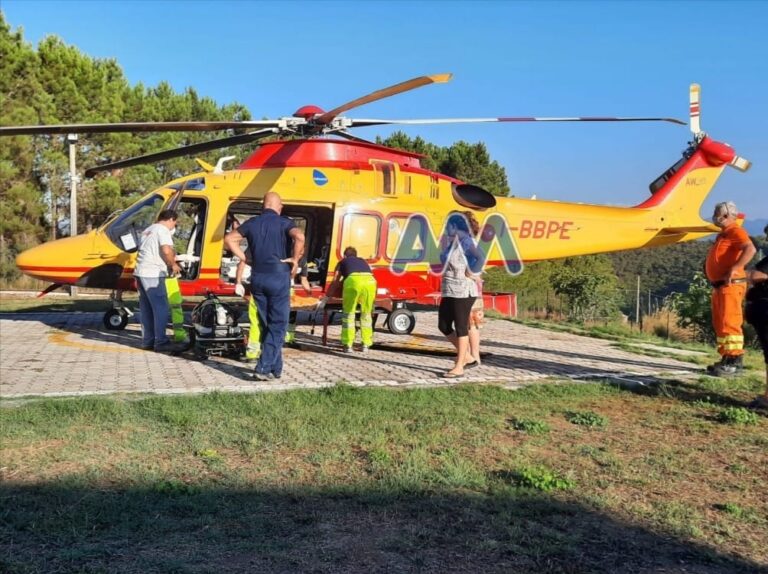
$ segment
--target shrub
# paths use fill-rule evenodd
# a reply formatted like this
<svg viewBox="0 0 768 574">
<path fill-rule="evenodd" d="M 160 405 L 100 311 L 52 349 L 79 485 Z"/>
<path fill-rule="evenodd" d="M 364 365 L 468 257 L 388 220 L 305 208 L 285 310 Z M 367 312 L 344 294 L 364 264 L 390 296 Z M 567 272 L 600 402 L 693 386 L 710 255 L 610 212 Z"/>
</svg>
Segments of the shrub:
<svg viewBox="0 0 768 574">
<path fill-rule="evenodd" d="M 517 474 L 517 481 L 520 486 L 548 492 L 554 490 L 568 490 L 574 487 L 575 482 L 561 475 L 555 471 L 544 466 L 535 466 L 533 467 L 524 467 L 519 470 Z"/>
<path fill-rule="evenodd" d="M 758 420 L 757 415 L 753 412 L 741 407 L 728 407 L 720 412 L 718 416 L 718 421 L 726 424 L 753 425 L 757 424 Z"/>
<path fill-rule="evenodd" d="M 567 420 L 573 424 L 590 427 L 604 427 L 608 424 L 608 419 L 592 411 L 587 411 L 583 412 L 567 412 L 565 416 Z"/>
<path fill-rule="evenodd" d="M 548 433 L 550 429 L 549 425 L 546 422 L 532 419 L 523 419 L 515 418 L 511 420 L 511 425 L 513 429 L 525 432 L 531 435 L 536 435 Z"/>
</svg>

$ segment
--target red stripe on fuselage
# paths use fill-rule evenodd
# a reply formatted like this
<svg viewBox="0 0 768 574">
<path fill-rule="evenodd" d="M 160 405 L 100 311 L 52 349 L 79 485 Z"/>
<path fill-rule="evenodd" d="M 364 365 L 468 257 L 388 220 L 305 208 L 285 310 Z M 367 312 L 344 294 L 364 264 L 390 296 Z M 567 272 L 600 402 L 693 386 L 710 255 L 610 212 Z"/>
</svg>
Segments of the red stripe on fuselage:
<svg viewBox="0 0 768 574">
<path fill-rule="evenodd" d="M 23 271 L 38 271 L 75 272 L 85 272 L 89 271 L 95 267 L 82 267 L 60 266 L 19 266 L 19 269 Z"/>
</svg>

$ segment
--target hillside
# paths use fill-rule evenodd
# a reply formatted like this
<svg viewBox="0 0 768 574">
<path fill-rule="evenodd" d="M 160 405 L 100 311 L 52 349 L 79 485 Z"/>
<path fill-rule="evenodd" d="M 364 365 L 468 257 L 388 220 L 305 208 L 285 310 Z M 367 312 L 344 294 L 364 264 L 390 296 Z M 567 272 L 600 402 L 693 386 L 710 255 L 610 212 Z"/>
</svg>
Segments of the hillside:
<svg viewBox="0 0 768 574">
<path fill-rule="evenodd" d="M 620 283 L 625 290 L 634 293 L 639 274 L 642 292 L 647 294 L 649 288 L 653 296 L 663 298 L 673 292 L 681 292 L 686 290 L 695 273 L 703 270 L 704 262 L 712 241 L 706 240 L 632 251 L 624 251 L 609 254 Z"/>
</svg>

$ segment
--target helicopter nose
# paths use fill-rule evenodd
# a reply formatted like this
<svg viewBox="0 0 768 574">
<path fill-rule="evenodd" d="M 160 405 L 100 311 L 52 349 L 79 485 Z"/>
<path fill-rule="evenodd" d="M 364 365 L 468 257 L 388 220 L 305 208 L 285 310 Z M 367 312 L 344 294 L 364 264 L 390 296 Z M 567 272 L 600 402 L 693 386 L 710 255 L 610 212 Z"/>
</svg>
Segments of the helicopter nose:
<svg viewBox="0 0 768 574">
<path fill-rule="evenodd" d="M 89 252 L 93 239 L 88 234 L 69 238 L 60 239 L 42 244 L 24 251 L 17 256 L 15 262 L 20 271 L 26 275 L 40 280 L 67 284 L 74 283 L 90 268 L 83 260 L 83 256 Z"/>
</svg>

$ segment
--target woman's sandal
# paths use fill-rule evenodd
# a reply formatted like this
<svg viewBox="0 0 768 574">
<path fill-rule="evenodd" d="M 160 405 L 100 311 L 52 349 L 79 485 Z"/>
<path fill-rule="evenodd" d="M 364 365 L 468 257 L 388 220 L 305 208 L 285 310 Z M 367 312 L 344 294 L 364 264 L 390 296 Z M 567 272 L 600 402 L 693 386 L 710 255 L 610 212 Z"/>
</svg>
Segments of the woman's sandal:
<svg viewBox="0 0 768 574">
<path fill-rule="evenodd" d="M 450 373 L 452 372 L 447 372 L 442 375 L 442 378 L 453 379 L 464 377 L 465 375 L 464 373 L 460 374 Z"/>
</svg>

